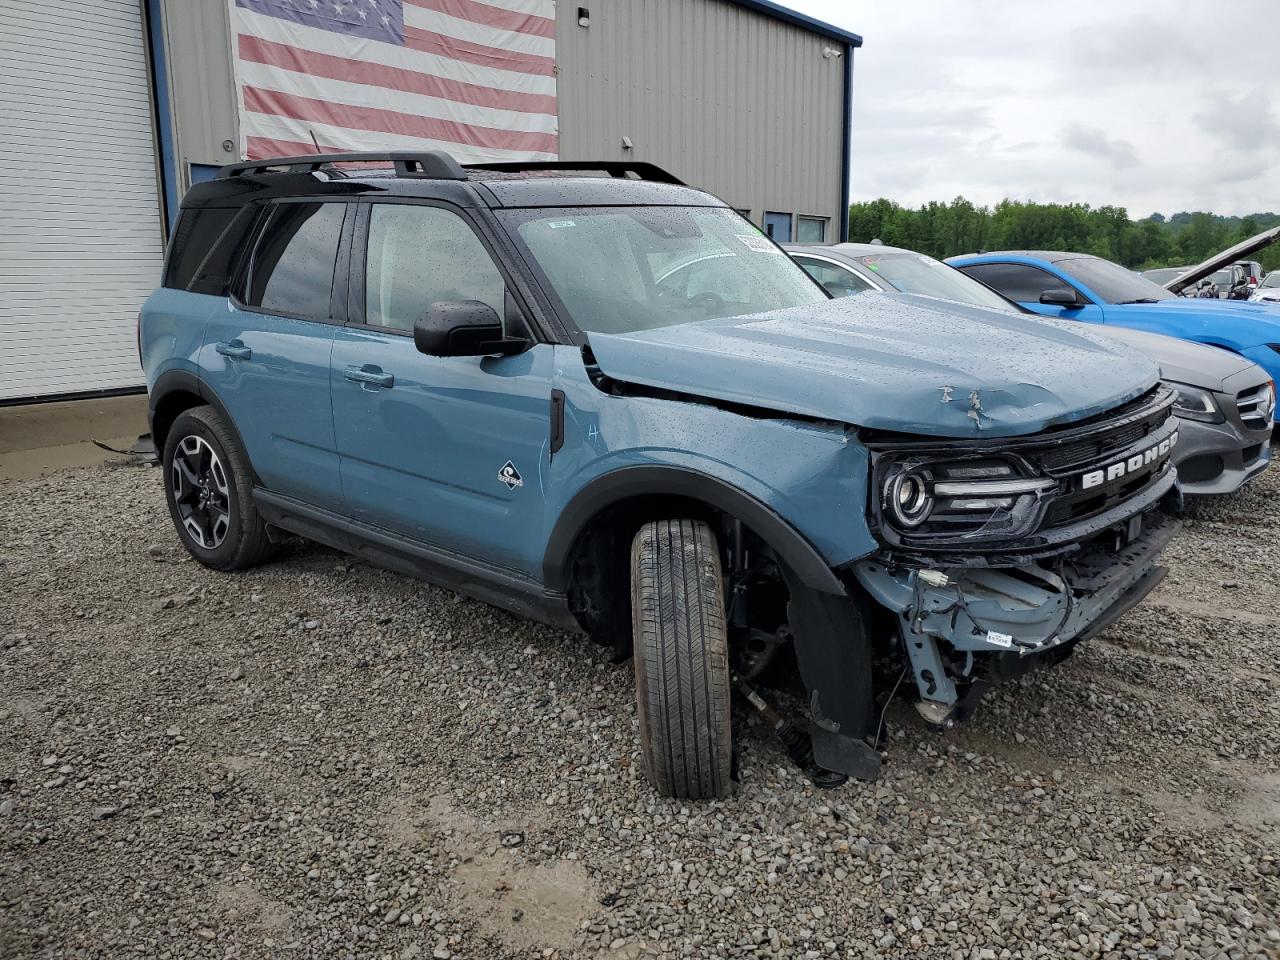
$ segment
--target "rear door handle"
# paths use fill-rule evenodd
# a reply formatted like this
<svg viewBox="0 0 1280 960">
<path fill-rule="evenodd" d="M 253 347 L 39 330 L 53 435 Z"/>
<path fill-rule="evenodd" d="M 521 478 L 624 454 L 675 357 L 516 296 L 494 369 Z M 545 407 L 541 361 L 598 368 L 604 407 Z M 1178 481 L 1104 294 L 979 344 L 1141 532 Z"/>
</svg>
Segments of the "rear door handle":
<svg viewBox="0 0 1280 960">
<path fill-rule="evenodd" d="M 369 363 L 359 367 L 355 366 L 346 366 L 344 372 L 345 379 L 354 382 L 378 387 L 389 388 L 394 385 L 394 376 L 383 371 L 380 367 Z"/>
<path fill-rule="evenodd" d="M 251 358 L 252 354 L 251 348 L 245 346 L 241 340 L 236 339 L 226 342 L 220 342 L 216 344 L 216 349 L 217 353 L 234 360 L 247 360 Z"/>
</svg>

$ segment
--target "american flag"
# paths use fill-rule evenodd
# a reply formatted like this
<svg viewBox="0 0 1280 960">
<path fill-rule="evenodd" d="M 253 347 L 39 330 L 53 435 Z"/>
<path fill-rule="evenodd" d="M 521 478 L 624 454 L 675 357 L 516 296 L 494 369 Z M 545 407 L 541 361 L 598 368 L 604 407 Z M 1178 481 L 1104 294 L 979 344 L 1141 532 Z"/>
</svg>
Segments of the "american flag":
<svg viewBox="0 0 1280 960">
<path fill-rule="evenodd" d="M 241 155 L 248 160 L 325 151 L 446 149 L 462 161 L 556 159 L 555 0 L 231 0 L 231 19 L 236 52 L 235 70 L 240 102 Z"/>
</svg>

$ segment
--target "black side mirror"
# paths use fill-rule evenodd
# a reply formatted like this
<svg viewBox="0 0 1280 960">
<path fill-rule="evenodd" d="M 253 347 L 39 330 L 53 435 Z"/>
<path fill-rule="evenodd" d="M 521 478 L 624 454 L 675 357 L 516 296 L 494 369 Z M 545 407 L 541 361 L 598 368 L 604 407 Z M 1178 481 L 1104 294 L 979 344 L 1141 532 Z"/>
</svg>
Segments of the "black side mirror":
<svg viewBox="0 0 1280 960">
<path fill-rule="evenodd" d="M 436 301 L 414 324 L 414 343 L 421 353 L 436 356 L 479 356 L 520 353 L 529 345 L 525 338 L 505 338 L 501 320 L 493 308 L 482 302 L 474 300 Z"/>
<path fill-rule="evenodd" d="M 1074 289 L 1064 288 L 1052 288 L 1042 292 L 1039 298 L 1040 304 L 1070 308 L 1076 308 L 1083 305 Z"/>
</svg>

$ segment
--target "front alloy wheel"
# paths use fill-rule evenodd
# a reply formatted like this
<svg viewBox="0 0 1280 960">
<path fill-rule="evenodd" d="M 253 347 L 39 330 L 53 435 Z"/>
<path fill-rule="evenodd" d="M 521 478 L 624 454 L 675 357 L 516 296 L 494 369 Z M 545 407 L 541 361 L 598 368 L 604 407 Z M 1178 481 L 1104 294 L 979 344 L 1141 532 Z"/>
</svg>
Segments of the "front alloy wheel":
<svg viewBox="0 0 1280 960">
<path fill-rule="evenodd" d="M 182 525 L 194 541 L 203 548 L 213 550 L 221 546 L 230 528 L 230 491 L 225 468 L 214 449 L 201 436 L 189 435 L 180 440 L 174 452 L 171 470 L 174 502 Z"/>
</svg>

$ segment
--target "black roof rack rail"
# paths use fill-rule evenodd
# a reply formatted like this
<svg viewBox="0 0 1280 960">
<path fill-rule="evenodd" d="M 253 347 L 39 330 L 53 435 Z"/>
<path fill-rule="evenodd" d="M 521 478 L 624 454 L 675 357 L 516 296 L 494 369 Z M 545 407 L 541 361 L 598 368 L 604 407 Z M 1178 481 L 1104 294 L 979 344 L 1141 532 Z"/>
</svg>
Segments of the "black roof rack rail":
<svg viewBox="0 0 1280 960">
<path fill-rule="evenodd" d="M 506 161 L 500 162 L 465 164 L 464 169 L 488 170 L 498 172 L 541 172 L 600 171 L 616 178 L 628 178 L 632 175 L 639 179 L 683 186 L 684 182 L 655 164 L 641 161 Z"/>
<path fill-rule="evenodd" d="M 429 179 L 466 180 L 467 174 L 452 155 L 442 151 L 401 152 L 362 152 L 321 154 L 263 159 L 232 164 L 222 167 L 218 174 L 218 178 L 229 178 L 247 174 L 266 172 L 283 167 L 290 172 L 312 172 L 334 163 L 390 161 L 393 165 L 397 176 Z"/>
</svg>

